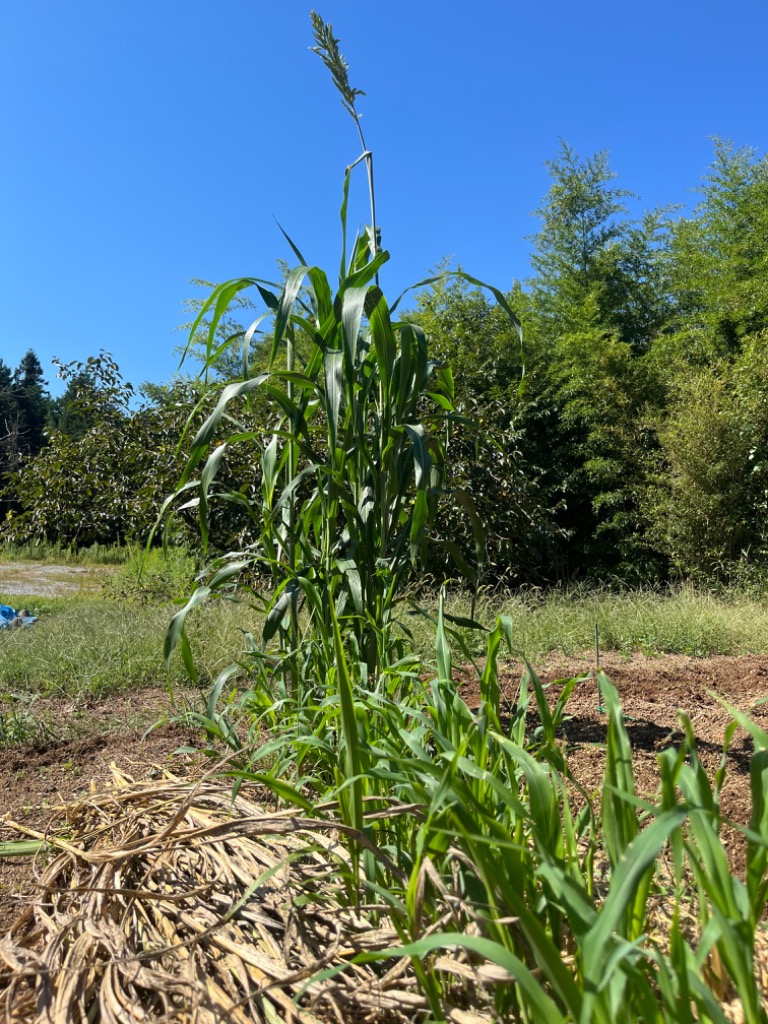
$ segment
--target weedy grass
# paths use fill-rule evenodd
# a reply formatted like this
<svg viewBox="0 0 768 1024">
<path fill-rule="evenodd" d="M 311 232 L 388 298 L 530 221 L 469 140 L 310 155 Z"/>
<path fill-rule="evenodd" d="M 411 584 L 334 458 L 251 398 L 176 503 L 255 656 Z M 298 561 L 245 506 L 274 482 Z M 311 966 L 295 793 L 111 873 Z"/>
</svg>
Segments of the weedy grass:
<svg viewBox="0 0 768 1024">
<path fill-rule="evenodd" d="M 0 749 L 15 744 L 48 739 L 54 736 L 50 723 L 34 713 L 35 696 L 22 696 L 9 692 L 0 692 Z"/>
<path fill-rule="evenodd" d="M 198 568 L 197 560 L 192 552 L 185 547 L 143 548 L 132 547 L 126 560 L 120 567 L 105 583 L 105 594 L 116 600 L 144 603 L 159 603 L 172 601 L 192 588 Z"/>
<path fill-rule="evenodd" d="M 445 606 L 450 615 L 466 618 L 474 608 L 475 618 L 488 625 L 499 615 L 507 616 L 513 624 L 513 645 L 516 655 L 534 659 L 556 651 L 571 656 L 593 648 L 596 624 L 598 628 L 601 649 L 627 654 L 642 653 L 647 655 L 680 654 L 695 656 L 768 654 L 768 608 L 763 601 L 739 590 L 717 595 L 683 585 L 660 591 L 580 587 L 508 594 L 483 595 L 474 600 L 461 592 L 452 593 Z M 430 623 L 409 617 L 419 650 L 427 650 L 430 642 Z M 482 650 L 482 639 L 470 630 L 460 631 L 467 644 L 478 652 Z M 424 598 L 420 602 L 435 616 L 436 598 Z"/>
<path fill-rule="evenodd" d="M 86 694 L 103 697 L 144 685 L 188 685 L 188 674 L 178 654 L 166 669 L 163 655 L 168 624 L 177 609 L 156 595 L 172 592 L 181 579 L 168 577 L 162 567 L 155 578 L 141 576 L 131 567 L 126 586 L 132 596 L 107 600 L 88 594 L 50 599 L 9 594 L 0 596 L 1 602 L 30 609 L 40 620 L 28 630 L 0 630 L 0 686 L 15 694 Z M 478 620 L 491 626 L 500 614 L 510 621 L 510 655 L 534 661 L 552 654 L 576 655 L 593 650 L 595 622 L 599 625 L 600 650 L 623 653 L 717 655 L 768 654 L 768 612 L 761 601 L 745 596 L 715 597 L 683 589 L 664 595 L 641 593 L 588 593 L 482 597 L 473 609 Z M 242 602 L 225 600 L 212 603 L 190 620 L 189 632 L 194 641 L 197 683 L 208 686 L 232 661 L 244 663 L 221 689 L 230 696 L 251 670 L 265 622 L 265 612 L 244 594 Z M 393 617 L 392 632 L 426 668 L 433 664 L 437 596 L 423 594 L 419 602 L 426 615 L 404 605 Z M 464 662 L 485 656 L 486 633 L 447 623 L 455 633 L 458 655 Z M 462 593 L 447 594 L 445 611 L 457 620 L 470 616 L 471 600 Z M 308 618 L 302 611 L 296 620 L 301 631 L 308 629 Z M 186 581 L 191 566 L 182 558 L 181 573 Z"/>
<path fill-rule="evenodd" d="M 12 563 L 29 561 L 71 565 L 121 565 L 129 559 L 136 547 L 127 545 L 105 545 L 96 543 L 87 547 L 77 548 L 70 546 L 47 542 L 29 543 L 21 545 L 5 541 L 0 544 L 0 562 Z"/>
<path fill-rule="evenodd" d="M 21 599 L 40 620 L 28 629 L 7 629 L 0 631 L 0 677 L 3 689 L 19 694 L 68 695 L 86 695 L 102 698 L 140 686 L 188 686 L 188 676 L 179 658 L 172 658 L 167 667 L 164 660 L 164 639 L 174 607 L 166 604 L 136 604 L 92 598 L 55 598 L 33 601 L 26 597 Z M 198 654 L 198 682 L 208 685 L 239 651 L 247 652 L 243 631 L 254 627 L 254 616 L 235 606 L 216 605 L 205 609 L 191 627 Z"/>
</svg>

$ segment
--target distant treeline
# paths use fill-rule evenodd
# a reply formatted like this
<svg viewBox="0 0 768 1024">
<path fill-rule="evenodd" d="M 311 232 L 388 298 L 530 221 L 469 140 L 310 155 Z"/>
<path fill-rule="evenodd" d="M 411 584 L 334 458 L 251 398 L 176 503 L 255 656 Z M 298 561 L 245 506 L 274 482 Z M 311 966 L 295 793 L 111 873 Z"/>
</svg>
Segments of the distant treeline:
<svg viewBox="0 0 768 1024">
<path fill-rule="evenodd" d="M 690 215 L 663 208 L 632 220 L 605 153 L 583 158 L 564 145 L 549 166 L 551 186 L 538 211 L 540 229 L 533 239 L 532 278 L 514 285 L 509 298 L 523 326 L 523 345 L 506 316 L 485 294 L 448 275 L 421 294 L 407 317 L 426 329 L 431 355 L 451 365 L 461 411 L 478 426 L 450 426 L 451 480 L 447 482 L 441 531 L 455 534 L 466 558 L 478 557 L 477 537 L 462 507 L 451 501 L 451 487 L 470 492 L 486 526 L 486 581 L 537 584 L 588 578 L 650 584 L 677 578 L 758 584 L 768 577 L 768 160 L 716 140 L 712 165 L 699 186 L 699 203 Z M 19 540 L 39 537 L 69 543 L 108 542 L 146 536 L 184 463 L 184 447 L 177 447 L 190 411 L 208 407 L 223 379 L 242 372 L 240 359 L 223 358 L 213 381 L 146 386 L 141 406 L 108 355 L 59 368 L 68 385 L 63 398 L 50 400 L 38 358 L 30 350 L 14 372 L 0 360 L 0 510 L 3 536 Z M 259 494 L 258 460 L 225 454 L 225 473 L 253 496 Z M 214 537 L 223 550 L 251 529 L 229 506 L 215 518 Z M 261 399 L 242 409 L 249 428 L 271 429 L 272 411 Z M 263 364 L 265 346 L 255 346 L 251 371 Z M 436 576 L 452 573 L 450 564 L 436 561 L 431 567 Z M 221 334 L 237 329 L 236 320 L 229 320 Z"/>
<path fill-rule="evenodd" d="M 137 408 L 134 388 L 122 379 L 117 365 L 107 353 L 66 365 L 57 362 L 59 375 L 67 384 L 62 397 L 51 399 L 38 356 L 30 349 L 14 372 L 0 359 L 0 537 L 18 542 L 45 540 L 73 546 L 121 542 L 148 535 L 166 491 L 173 488 L 180 468 L 176 448 L 189 408 L 189 389 L 180 383 L 171 387 L 149 387 L 145 401 Z"/>
<path fill-rule="evenodd" d="M 431 336 L 432 351 L 449 360 L 466 411 L 481 421 L 483 432 L 456 442 L 455 473 L 473 493 L 490 528 L 490 573 L 519 583 L 590 577 L 640 583 L 685 578 L 707 581 L 761 581 L 768 567 L 768 160 L 717 140 L 712 164 L 699 187 L 699 203 L 689 216 L 664 208 L 631 220 L 624 209 L 629 194 L 617 186 L 605 153 L 584 160 L 565 145 L 550 166 L 551 187 L 537 212 L 541 228 L 533 240 L 533 278 L 514 287 L 511 298 L 523 324 L 523 349 L 504 315 L 480 293 L 447 281 L 420 297 L 416 317 Z"/>
</svg>

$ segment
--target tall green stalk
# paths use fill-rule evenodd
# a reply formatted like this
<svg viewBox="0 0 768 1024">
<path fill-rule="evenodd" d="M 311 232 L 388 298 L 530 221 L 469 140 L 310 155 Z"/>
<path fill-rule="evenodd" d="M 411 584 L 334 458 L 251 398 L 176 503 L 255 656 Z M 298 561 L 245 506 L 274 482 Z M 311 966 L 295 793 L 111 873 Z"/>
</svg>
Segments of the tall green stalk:
<svg viewBox="0 0 768 1024">
<path fill-rule="evenodd" d="M 378 246 L 375 221 L 346 258 L 346 234 L 351 165 L 345 174 L 341 212 L 343 247 L 339 286 L 334 296 L 325 272 L 307 262 L 291 238 L 287 239 L 301 263 L 287 274 L 281 289 L 261 278 L 240 278 L 216 287 L 202 307 L 189 336 L 208 318 L 209 352 L 221 351 L 212 343 L 230 304 L 246 289 L 256 288 L 267 310 L 243 336 L 230 341 L 251 345 L 265 319 L 271 317 L 271 334 L 262 338 L 270 353 L 268 369 L 257 377 L 223 384 L 218 403 L 194 439 L 179 493 L 196 488 L 202 538 L 207 541 L 209 511 L 215 498 L 238 504 L 258 530 L 246 547 L 215 563 L 210 592 L 228 592 L 244 569 L 270 577 L 270 593 L 257 597 L 267 615 L 261 643 L 264 655 L 276 641 L 280 670 L 293 677 L 292 692 L 297 693 L 299 671 L 319 682 L 327 677 L 326 657 L 335 613 L 345 638 L 371 680 L 404 652 L 394 611 L 423 563 L 438 505 L 446 491 L 445 428 L 455 418 L 451 372 L 429 357 L 427 339 L 419 326 L 397 320 L 378 284 L 378 273 L 390 256 Z M 372 165 L 354 102 L 362 92 L 349 86 L 347 63 L 330 28 L 313 12 L 314 48 L 327 66 L 359 133 L 368 169 L 372 219 L 376 214 Z M 216 489 L 223 448 L 244 444 L 253 447 L 262 473 L 260 507 L 246 489 Z M 240 404 L 259 389 L 278 418 L 266 446 L 261 427 L 240 421 Z M 225 446 L 213 446 L 222 422 L 235 427 Z M 514 323 L 518 324 L 502 293 L 491 290 Z M 482 550 L 481 529 L 472 509 L 467 508 Z M 183 610 L 175 631 L 183 637 Z M 299 605 L 307 621 L 299 628 Z M 304 356 L 297 369 L 296 352 Z"/>
</svg>

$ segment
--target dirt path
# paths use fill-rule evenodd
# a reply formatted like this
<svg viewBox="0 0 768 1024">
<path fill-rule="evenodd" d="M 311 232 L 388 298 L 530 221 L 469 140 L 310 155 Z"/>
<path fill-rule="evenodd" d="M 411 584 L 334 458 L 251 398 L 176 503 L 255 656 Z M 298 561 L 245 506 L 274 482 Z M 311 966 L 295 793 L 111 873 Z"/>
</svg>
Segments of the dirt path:
<svg viewBox="0 0 768 1024">
<path fill-rule="evenodd" d="M 27 595 L 35 597 L 46 597 L 69 596 L 81 592 L 97 593 L 102 587 L 105 581 L 116 569 L 112 566 L 76 566 L 24 561 L 24 562 L 0 564 L 0 595 Z"/>
</svg>

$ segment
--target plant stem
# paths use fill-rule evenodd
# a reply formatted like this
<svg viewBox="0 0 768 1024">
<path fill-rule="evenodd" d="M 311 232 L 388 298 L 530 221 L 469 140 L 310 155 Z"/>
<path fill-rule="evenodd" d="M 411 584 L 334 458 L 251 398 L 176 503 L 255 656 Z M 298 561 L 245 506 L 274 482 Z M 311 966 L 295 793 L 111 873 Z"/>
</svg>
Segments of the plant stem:
<svg viewBox="0 0 768 1024">
<path fill-rule="evenodd" d="M 295 594 L 291 601 L 291 629 L 290 636 L 292 653 L 290 674 L 292 696 L 297 693 L 299 684 L 295 653 L 298 649 L 298 618 L 297 597 Z M 288 504 L 288 540 L 287 551 L 290 575 L 294 577 L 295 569 L 295 522 L 296 512 L 295 508 L 296 494 Z M 295 359 L 295 339 L 292 325 L 287 332 L 286 339 L 286 363 L 289 374 L 294 371 Z M 289 481 L 293 481 L 295 474 L 295 458 L 294 439 L 292 435 L 288 444 L 287 472 Z M 287 381 L 287 393 L 290 403 L 294 398 L 294 389 L 293 380 L 289 377 Z"/>
<path fill-rule="evenodd" d="M 378 234 L 376 223 L 375 191 L 373 167 L 373 155 L 366 145 L 359 116 L 355 110 L 353 115 L 363 151 L 360 157 L 349 166 L 350 170 L 362 160 L 366 160 L 366 166 L 368 181 L 371 216 L 371 238 L 372 256 L 375 257 L 379 251 Z M 375 276 L 376 286 L 379 286 L 378 272 Z"/>
</svg>

